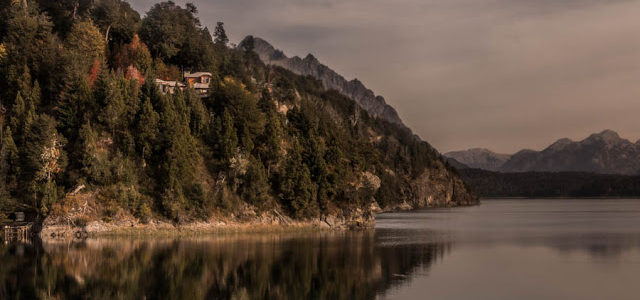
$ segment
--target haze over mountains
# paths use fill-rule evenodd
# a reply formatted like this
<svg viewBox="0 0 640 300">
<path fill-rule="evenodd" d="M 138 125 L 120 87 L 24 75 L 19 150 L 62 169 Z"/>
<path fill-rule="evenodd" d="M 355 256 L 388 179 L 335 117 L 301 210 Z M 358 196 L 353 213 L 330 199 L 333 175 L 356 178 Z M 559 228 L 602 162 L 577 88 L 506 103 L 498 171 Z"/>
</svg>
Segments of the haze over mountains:
<svg viewBox="0 0 640 300">
<path fill-rule="evenodd" d="M 502 166 L 512 156 L 508 154 L 499 154 L 483 148 L 474 148 L 463 151 L 457 151 L 446 153 L 445 156 L 450 159 L 450 161 L 454 167 L 463 167 L 483 169 L 493 171 L 499 171 Z M 452 163 L 451 159 L 455 160 Z"/>
<path fill-rule="evenodd" d="M 593 134 L 581 141 L 576 141 L 566 138 L 558 140 L 542 151 L 523 150 L 511 155 L 498 154 L 485 149 L 473 149 L 446 153 L 445 156 L 469 167 L 502 172 L 527 172 L 531 171 L 544 172 L 589 172 L 603 174 L 617 174 L 634 175 L 640 173 L 640 141 L 635 143 L 621 137 L 615 132 L 611 130 L 606 130 L 599 133 Z"/>
</svg>

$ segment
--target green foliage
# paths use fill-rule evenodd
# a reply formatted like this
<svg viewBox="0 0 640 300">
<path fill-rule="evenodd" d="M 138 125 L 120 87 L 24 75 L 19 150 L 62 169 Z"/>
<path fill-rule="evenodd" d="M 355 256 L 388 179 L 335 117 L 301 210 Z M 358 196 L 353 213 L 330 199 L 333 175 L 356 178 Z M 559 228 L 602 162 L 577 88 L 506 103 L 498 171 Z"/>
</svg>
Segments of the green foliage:
<svg viewBox="0 0 640 300">
<path fill-rule="evenodd" d="M 159 123 L 160 119 L 159 114 L 155 111 L 150 99 L 151 98 L 147 98 L 142 107 L 141 113 L 138 118 L 137 131 L 137 140 L 139 152 L 140 152 L 143 159 L 149 159 L 156 150 L 157 152 L 158 144 L 158 140 L 160 136 L 159 127 Z"/>
<path fill-rule="evenodd" d="M 319 208 L 316 197 L 317 187 L 311 180 L 311 173 L 306 165 L 303 165 L 300 145 L 295 142 L 288 155 L 287 161 L 279 182 L 280 198 L 284 205 L 289 208 L 292 214 L 298 218 L 305 218 L 314 217 L 319 214 Z"/>
<path fill-rule="evenodd" d="M 163 216 L 179 222 L 221 214 L 235 214 L 249 204 L 263 212 L 277 210 L 301 220 L 369 206 L 373 197 L 383 206 L 397 204 L 410 197 L 409 179 L 419 176 L 427 168 L 446 168 L 437 152 L 429 145 L 416 139 L 409 130 L 371 117 L 353 101 L 334 91 L 325 91 L 320 81 L 261 63 L 249 38 L 240 48 L 229 48 L 224 26 L 220 21 L 214 32 L 215 40 L 197 18 L 197 8 L 190 3 L 184 8 L 170 1 L 154 5 L 143 20 L 126 2 L 119 0 L 39 1 L 40 5 L 0 4 L 0 110 L 7 113 L 0 115 L 0 197 L 2 203 L 15 202 L 46 215 L 62 196 L 82 183 L 95 195 L 107 221 L 117 217 L 119 212 L 127 212 L 147 222 L 153 216 Z M 202 97 L 189 88 L 166 95 L 159 91 L 154 79 L 182 80 L 182 70 L 209 72 L 213 74 L 210 97 Z M 365 171 L 381 177 L 382 187 L 377 190 L 361 181 Z"/>
<path fill-rule="evenodd" d="M 211 36 L 207 30 L 201 26 L 199 19 L 194 14 L 194 10 L 190 9 L 185 9 L 170 1 L 156 4 L 150 10 L 143 21 L 140 31 L 140 35 L 143 41 L 148 45 L 152 55 L 175 64 L 189 68 L 200 69 L 213 67 L 213 52 Z"/>
<path fill-rule="evenodd" d="M 234 121 L 230 113 L 225 110 L 221 118 L 217 118 L 214 127 L 213 140 L 215 140 L 213 144 L 216 156 L 228 165 L 231 158 L 235 157 L 237 149 L 238 143 L 236 128 L 234 126 Z"/>
<path fill-rule="evenodd" d="M 108 42 L 111 45 L 119 45 L 131 40 L 138 29 L 140 24 L 140 16 L 126 1 L 116 0 L 93 0 L 94 4 L 92 12 L 92 18 L 104 34 L 104 40 Z"/>
<path fill-rule="evenodd" d="M 14 4 L 9 9 L 7 16 L 7 33 L 2 41 L 6 49 L 6 57 L 0 66 L 0 91 L 5 99 L 15 99 L 15 91 L 20 91 L 18 79 L 28 73 L 34 79 L 42 85 L 44 94 L 49 95 L 44 103 L 48 103 L 51 98 L 59 93 L 58 86 L 60 82 L 58 76 L 62 65 L 60 55 L 61 49 L 59 40 L 56 35 L 52 33 L 53 25 L 46 16 L 38 11 L 35 5 L 30 6 L 25 11 L 20 5 Z"/>
<path fill-rule="evenodd" d="M 244 176 L 241 191 L 241 195 L 244 200 L 262 210 L 266 210 L 274 206 L 270 194 L 270 188 L 266 172 L 264 167 L 260 161 L 252 157 L 247 171 Z"/>
<path fill-rule="evenodd" d="M 460 175 L 469 184 L 470 188 L 477 192 L 481 197 L 519 197 L 542 198 L 574 197 L 576 198 L 587 197 L 640 197 L 640 176 L 636 175 L 632 176 L 609 174 L 600 174 L 576 172 L 538 172 L 504 173 L 495 172 L 478 169 L 460 169 Z"/>
<path fill-rule="evenodd" d="M 91 8 L 92 0 L 59 0 L 55 1 L 43 0 L 36 0 L 37 3 L 41 10 L 47 13 L 54 22 L 56 31 L 64 35 L 66 35 L 74 24 L 74 21 L 86 16 Z"/>
<path fill-rule="evenodd" d="M 66 46 L 72 51 L 76 53 L 75 61 L 83 62 L 100 61 L 104 60 L 105 50 L 105 43 L 99 30 L 90 19 L 79 21 L 74 23 L 65 41 Z"/>
<path fill-rule="evenodd" d="M 7 196 L 10 190 L 14 190 L 18 185 L 17 179 L 20 175 L 19 154 L 18 149 L 13 139 L 11 128 L 7 126 L 2 135 L 2 139 L 0 145 L 0 197 Z"/>
<path fill-rule="evenodd" d="M 228 44 L 229 40 L 227 36 L 226 32 L 224 28 L 224 23 L 222 22 L 217 22 L 217 24 L 214 31 L 214 43 L 218 45 L 222 45 L 225 46 Z"/>
</svg>

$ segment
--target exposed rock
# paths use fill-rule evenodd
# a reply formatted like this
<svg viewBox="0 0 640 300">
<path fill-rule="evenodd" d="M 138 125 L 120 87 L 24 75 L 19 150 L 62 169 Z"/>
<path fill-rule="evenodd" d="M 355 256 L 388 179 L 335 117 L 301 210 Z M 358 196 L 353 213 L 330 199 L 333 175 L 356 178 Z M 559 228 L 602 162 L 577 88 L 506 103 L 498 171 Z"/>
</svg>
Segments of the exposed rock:
<svg viewBox="0 0 640 300">
<path fill-rule="evenodd" d="M 410 200 L 410 204 L 413 208 L 426 207 L 437 207 L 460 206 L 473 205 L 478 203 L 477 197 L 469 192 L 463 181 L 459 177 L 454 175 L 449 172 L 443 166 L 439 168 L 427 169 L 419 176 L 411 182 L 411 188 L 412 196 Z"/>
<path fill-rule="evenodd" d="M 320 80 L 327 89 L 333 89 L 354 100 L 371 115 L 405 127 L 395 109 L 387 104 L 384 98 L 376 95 L 361 82 L 357 78 L 347 82 L 345 78 L 317 60 L 313 55 L 309 54 L 303 59 L 297 56 L 290 58 L 263 39 L 249 36 L 239 44 L 240 49 L 246 47 L 248 39 L 253 39 L 253 51 L 256 52 L 264 63 L 279 66 L 301 75 L 312 76 Z"/>
</svg>

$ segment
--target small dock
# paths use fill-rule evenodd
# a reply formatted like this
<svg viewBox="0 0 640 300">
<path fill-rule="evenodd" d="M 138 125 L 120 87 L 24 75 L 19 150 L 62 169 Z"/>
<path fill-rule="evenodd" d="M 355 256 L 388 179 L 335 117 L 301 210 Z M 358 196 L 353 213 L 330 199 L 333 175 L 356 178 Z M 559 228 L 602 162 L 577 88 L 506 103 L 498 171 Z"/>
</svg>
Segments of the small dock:
<svg viewBox="0 0 640 300">
<path fill-rule="evenodd" d="M 4 242 L 6 243 L 14 241 L 27 241 L 30 239 L 32 230 L 32 224 L 26 223 L 27 224 L 13 225 L 8 225 L 3 227 L 4 235 Z"/>
</svg>

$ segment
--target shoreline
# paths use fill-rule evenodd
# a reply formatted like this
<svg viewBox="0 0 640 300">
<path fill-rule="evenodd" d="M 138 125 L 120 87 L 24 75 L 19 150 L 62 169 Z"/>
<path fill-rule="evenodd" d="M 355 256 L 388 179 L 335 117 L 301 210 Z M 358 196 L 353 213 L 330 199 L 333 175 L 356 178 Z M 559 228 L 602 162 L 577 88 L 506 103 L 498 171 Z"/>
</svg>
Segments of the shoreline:
<svg viewBox="0 0 640 300">
<path fill-rule="evenodd" d="M 218 234 L 255 233 L 281 233 L 306 232 L 355 231 L 375 228 L 375 219 L 371 218 L 367 223 L 356 222 L 339 222 L 331 224 L 325 220 L 318 219 L 306 221 L 296 221 L 285 223 L 272 222 L 268 223 L 258 221 L 238 222 L 223 222 L 217 221 L 207 222 L 203 221 L 184 224 L 174 224 L 167 222 L 154 220 L 148 224 L 114 224 L 97 221 L 91 223 L 84 227 L 61 224 L 44 225 L 37 235 L 43 240 L 63 240 L 108 237 L 189 237 Z"/>
<path fill-rule="evenodd" d="M 307 220 L 296 220 L 271 212 L 260 215 L 255 215 L 248 219 L 242 220 L 220 217 L 180 224 L 161 219 L 153 219 L 144 224 L 137 219 L 130 216 L 109 222 L 101 221 L 93 221 L 83 226 L 76 226 L 72 224 L 47 219 L 36 232 L 42 241 L 81 239 L 107 237 L 190 237 L 217 234 L 258 233 L 324 232 L 353 231 L 370 230 L 375 228 L 377 215 L 395 212 L 405 212 L 420 209 L 433 209 L 450 207 L 463 207 L 480 205 L 480 201 L 476 203 L 467 205 L 429 205 L 415 207 L 407 203 L 388 208 L 383 210 L 378 207 L 367 212 L 357 210 L 352 212 L 347 216 L 339 216 L 329 215 Z"/>
</svg>

